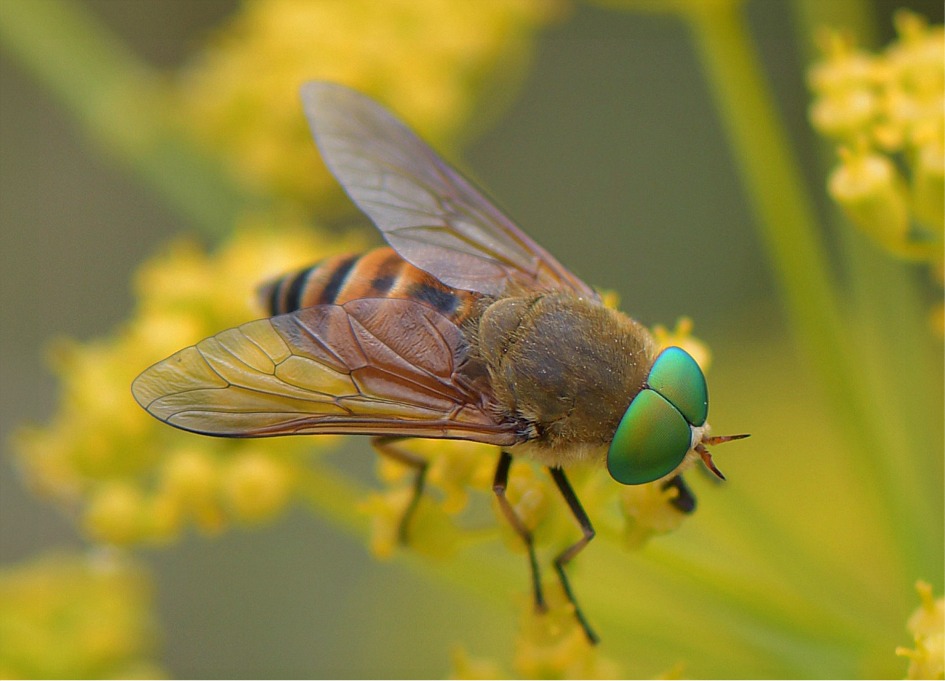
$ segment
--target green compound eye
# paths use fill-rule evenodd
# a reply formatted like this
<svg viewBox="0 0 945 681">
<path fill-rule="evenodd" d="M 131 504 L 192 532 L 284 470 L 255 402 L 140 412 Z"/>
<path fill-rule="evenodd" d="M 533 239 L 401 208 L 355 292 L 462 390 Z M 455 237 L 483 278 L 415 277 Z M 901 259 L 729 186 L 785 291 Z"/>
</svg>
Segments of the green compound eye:
<svg viewBox="0 0 945 681">
<path fill-rule="evenodd" d="M 664 350 L 656 359 L 648 375 L 645 387 L 636 395 L 619 423 L 608 452 L 608 470 L 614 479 L 624 484 L 646 484 L 667 475 L 682 463 L 691 446 L 692 426 L 699 427 L 706 422 L 708 407 L 707 387 L 703 373 L 693 358 L 681 348 L 671 347 Z"/>
<path fill-rule="evenodd" d="M 611 477 L 623 484 L 634 485 L 652 482 L 670 473 L 683 461 L 691 446 L 691 429 L 682 414 L 666 399 L 652 389 L 643 389 L 633 400 L 619 423 L 609 449 L 607 464 Z"/>
<path fill-rule="evenodd" d="M 689 423 L 697 427 L 702 426 L 707 419 L 708 403 L 707 388 L 705 378 L 700 367 L 688 353 L 677 347 L 668 347 L 656 359 L 647 378 L 647 386 L 657 392 L 677 408 Z"/>
</svg>

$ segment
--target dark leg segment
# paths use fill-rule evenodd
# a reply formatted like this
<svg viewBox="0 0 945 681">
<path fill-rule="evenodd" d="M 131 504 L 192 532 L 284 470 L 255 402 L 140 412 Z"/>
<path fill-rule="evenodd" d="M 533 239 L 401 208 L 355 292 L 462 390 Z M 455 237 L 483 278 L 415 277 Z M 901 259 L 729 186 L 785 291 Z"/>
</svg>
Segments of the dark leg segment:
<svg viewBox="0 0 945 681">
<path fill-rule="evenodd" d="M 415 473 L 413 492 L 411 499 L 401 518 L 398 530 L 398 539 L 401 544 L 406 544 L 410 521 L 419 503 L 423 492 L 428 465 L 427 460 L 401 448 L 397 447 L 395 443 L 407 438 L 386 436 L 372 438 L 372 446 L 381 454 L 414 469 Z"/>
<path fill-rule="evenodd" d="M 574 544 L 560 553 L 554 561 L 557 572 L 566 596 L 574 608 L 575 615 L 590 643 L 594 644 L 598 643 L 599 639 L 591 628 L 582 611 L 575 599 L 565 571 L 565 565 L 571 561 L 595 536 L 595 532 L 588 517 L 578 499 L 564 473 L 560 468 L 549 468 L 549 472 L 582 530 L 583 537 Z"/>
<path fill-rule="evenodd" d="M 518 535 L 523 539 L 528 551 L 533 585 L 535 606 L 538 611 L 544 611 L 546 607 L 541 586 L 539 570 L 531 532 L 523 523 L 505 496 L 512 457 L 507 452 L 503 451 L 500 456 L 494 476 L 493 489 L 501 509 L 509 522 Z"/>
<path fill-rule="evenodd" d="M 693 494 L 680 475 L 678 475 L 663 483 L 662 487 L 663 491 L 672 487 L 677 490 L 677 496 L 669 502 L 678 510 L 687 514 L 694 512 L 696 505 L 696 499 Z"/>
</svg>

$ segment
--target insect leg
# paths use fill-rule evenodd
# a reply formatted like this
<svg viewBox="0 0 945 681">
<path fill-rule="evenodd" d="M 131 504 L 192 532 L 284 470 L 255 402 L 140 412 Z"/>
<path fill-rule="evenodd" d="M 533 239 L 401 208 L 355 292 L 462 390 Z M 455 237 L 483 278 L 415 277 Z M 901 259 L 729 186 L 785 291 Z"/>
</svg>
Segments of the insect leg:
<svg viewBox="0 0 945 681">
<path fill-rule="evenodd" d="M 530 531 L 523 523 L 505 496 L 512 457 L 507 452 L 502 451 L 496 468 L 493 485 L 493 490 L 500 506 L 509 523 L 524 542 L 528 551 L 533 585 L 535 606 L 538 611 L 544 611 L 546 606 L 541 586 L 539 568 L 534 548 L 532 535 Z"/>
<path fill-rule="evenodd" d="M 588 517 L 561 468 L 549 468 L 549 472 L 582 530 L 583 537 L 556 557 L 554 563 L 567 599 L 573 605 L 576 618 L 582 627 L 588 640 L 593 644 L 598 643 L 599 639 L 591 628 L 582 611 L 575 599 L 564 568 L 595 536 L 595 532 Z"/>
<path fill-rule="evenodd" d="M 677 495 L 669 502 L 678 510 L 687 514 L 694 512 L 696 505 L 696 498 L 681 476 L 678 475 L 663 483 L 662 487 L 663 491 L 673 486 L 677 491 Z"/>
<path fill-rule="evenodd" d="M 410 521 L 419 503 L 423 492 L 427 470 L 429 465 L 427 460 L 398 447 L 393 443 L 406 438 L 393 436 L 382 436 L 372 438 L 371 442 L 373 447 L 381 454 L 414 469 L 415 473 L 414 483 L 412 496 L 400 520 L 398 531 L 398 539 L 401 544 L 407 544 L 407 534 Z"/>
</svg>

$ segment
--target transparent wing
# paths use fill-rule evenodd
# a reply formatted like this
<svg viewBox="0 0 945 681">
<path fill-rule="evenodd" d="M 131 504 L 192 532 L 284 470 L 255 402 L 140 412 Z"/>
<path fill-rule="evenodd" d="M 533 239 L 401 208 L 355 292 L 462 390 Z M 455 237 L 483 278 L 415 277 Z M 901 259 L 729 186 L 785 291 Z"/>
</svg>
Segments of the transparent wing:
<svg viewBox="0 0 945 681">
<path fill-rule="evenodd" d="M 133 397 L 153 416 L 178 428 L 208 435 L 250 437 L 314 433 L 348 433 L 465 439 L 502 445 L 518 442 L 514 424 L 497 420 L 481 383 L 466 365 L 467 346 L 459 328 L 430 307 L 406 299 L 360 299 L 341 305 L 322 305 L 252 322 L 223 332 L 179 352 L 147 369 L 132 384 Z"/>
<path fill-rule="evenodd" d="M 309 123 L 325 163 L 353 200 L 383 234 L 386 240 L 404 259 L 449 286 L 495 296 L 501 294 L 512 281 L 529 289 L 567 289 L 597 299 L 597 295 L 508 219 L 468 181 L 390 113 L 368 97 L 341 85 L 324 82 L 309 82 L 302 87 L 302 98 Z"/>
</svg>

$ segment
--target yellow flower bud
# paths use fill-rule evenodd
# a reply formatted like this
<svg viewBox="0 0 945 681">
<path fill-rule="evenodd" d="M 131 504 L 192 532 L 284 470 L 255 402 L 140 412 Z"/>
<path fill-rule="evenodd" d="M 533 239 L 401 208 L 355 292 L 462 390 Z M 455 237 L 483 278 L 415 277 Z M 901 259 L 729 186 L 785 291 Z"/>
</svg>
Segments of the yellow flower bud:
<svg viewBox="0 0 945 681">
<path fill-rule="evenodd" d="M 601 298 L 601 304 L 607 308 L 616 310 L 620 308 L 620 296 L 618 292 L 609 289 L 607 290 L 599 290 L 598 292 Z"/>
<path fill-rule="evenodd" d="M 429 558 L 444 559 L 454 556 L 462 540 L 463 532 L 453 521 L 452 517 L 446 513 L 440 505 L 430 503 L 427 498 L 422 498 L 410 520 L 407 530 L 407 543 L 411 551 Z"/>
<path fill-rule="evenodd" d="M 281 195 L 308 204 L 319 199 L 321 215 L 328 209 L 327 196 L 337 200 L 340 192 L 317 156 L 298 104 L 298 85 L 308 79 L 322 79 L 345 83 L 388 102 L 434 143 L 453 138 L 470 116 L 476 92 L 487 80 L 492 90 L 518 79 L 539 27 L 557 18 L 555 3 L 526 0 L 481 0 L 473 4 L 411 1 L 383 2 L 348 0 L 339 3 L 276 0 L 246 4 L 216 33 L 205 51 L 195 57 L 175 82 L 182 126 L 192 130 L 197 140 L 227 157 L 232 172 L 247 186 L 268 194 Z"/>
<path fill-rule="evenodd" d="M 828 187 L 830 194 L 844 210 L 849 220 L 886 248 L 894 248 L 907 241 L 910 226 L 908 201 L 903 181 L 898 171 L 888 158 L 865 150 L 854 152 L 841 150 L 841 165 L 829 176 Z"/>
<path fill-rule="evenodd" d="M 118 545 L 126 545 L 137 541 L 141 536 L 143 528 L 142 523 L 142 516 L 144 509 L 144 499 L 140 489 L 128 483 L 117 481 L 101 485 L 94 493 L 85 513 L 84 524 L 86 532 L 97 541 Z"/>
<path fill-rule="evenodd" d="M 620 504 L 626 521 L 625 530 L 625 540 L 629 548 L 634 549 L 641 548 L 653 535 L 668 533 L 678 528 L 687 516 L 671 503 L 679 493 L 675 486 L 664 489 L 661 482 L 651 484 L 627 486 L 620 490 Z"/>
<path fill-rule="evenodd" d="M 822 95 L 829 95 L 852 89 L 861 89 L 872 84 L 876 80 L 877 67 L 875 58 L 867 52 L 856 50 L 852 36 L 833 30 L 825 30 L 818 34 L 817 43 L 825 58 L 810 69 L 808 76 L 808 82 L 811 89 Z"/>
<path fill-rule="evenodd" d="M 203 333 L 203 325 L 194 317 L 193 313 L 183 310 L 153 310 L 131 320 L 130 330 L 132 345 L 140 352 L 143 362 L 154 361 L 190 344 Z"/>
<path fill-rule="evenodd" d="M 871 90 L 864 88 L 856 89 L 844 90 L 821 97 L 812 104 L 810 111 L 810 119 L 815 128 L 825 135 L 836 138 L 847 139 L 853 138 L 871 124 L 877 113 L 877 98 Z"/>
<path fill-rule="evenodd" d="M 441 450 L 430 458 L 430 468 L 427 479 L 429 484 L 443 491 L 444 495 L 441 506 L 445 513 L 454 514 L 461 512 L 467 506 L 470 488 L 486 490 L 491 494 L 491 487 L 498 450 L 494 447 L 477 443 L 461 442 L 427 441 L 432 455 L 434 448 Z M 488 480 L 482 480 L 480 473 L 485 468 L 488 474 Z"/>
<path fill-rule="evenodd" d="M 928 229 L 941 237 L 945 229 L 945 145 L 940 138 L 937 142 L 924 145 L 919 149 L 916 157 L 913 184 L 913 205 L 916 218 Z"/>
<path fill-rule="evenodd" d="M 931 585 L 921 580 L 915 586 L 921 602 L 920 608 L 916 610 L 907 622 L 907 628 L 915 636 L 928 636 L 942 633 L 945 622 L 945 602 L 942 598 L 935 600 Z"/>
<path fill-rule="evenodd" d="M 810 119 L 815 128 L 825 135 L 836 138 L 849 139 L 866 132 L 877 116 L 878 106 L 875 84 L 883 68 L 870 54 L 854 49 L 853 41 L 849 36 L 833 31 L 826 31 L 817 38 L 825 58 L 810 69 L 808 76 L 809 87 L 818 95 L 810 109 Z"/>
<path fill-rule="evenodd" d="M 945 599 L 940 598 L 936 600 L 933 595 L 931 585 L 920 580 L 916 585 L 916 589 L 920 596 L 921 606 L 909 619 L 907 626 L 915 641 L 915 649 L 900 647 L 896 649 L 896 654 L 911 659 L 906 679 L 941 679 L 945 674 Z"/>
<path fill-rule="evenodd" d="M 532 601 L 523 599 L 520 632 L 516 638 L 513 665 L 516 678 L 620 678 L 621 674 L 614 662 L 602 656 L 599 647 L 592 645 L 588 640 L 583 629 L 575 617 L 573 605 L 567 600 L 559 583 L 545 583 L 545 593 L 548 607 L 547 612 L 536 612 Z"/>
<path fill-rule="evenodd" d="M 383 493 L 373 493 L 358 505 L 359 511 L 371 517 L 369 541 L 369 548 L 375 557 L 381 559 L 389 559 L 393 554 L 399 542 L 400 522 L 412 496 L 412 490 L 405 487 Z"/>
<path fill-rule="evenodd" d="M 376 467 L 378 478 L 388 486 L 406 479 L 414 474 L 412 468 L 400 461 L 394 459 L 388 456 L 378 455 L 376 462 Z"/>
<path fill-rule="evenodd" d="M 391 558 L 400 541 L 401 524 L 405 513 L 413 497 L 413 487 L 411 485 L 382 493 L 373 493 L 359 505 L 359 510 L 371 516 L 370 548 L 375 557 L 382 559 Z M 453 554 L 460 540 L 460 533 L 446 514 L 424 494 L 408 520 L 406 540 L 411 550 L 430 557 L 443 557 Z"/>
<path fill-rule="evenodd" d="M 177 497 L 163 490 L 151 496 L 146 505 L 145 520 L 147 539 L 152 542 L 157 543 L 167 542 L 177 538 L 182 528 L 184 520 L 184 513 L 180 502 Z"/>
<path fill-rule="evenodd" d="M 451 671 L 449 675 L 450 679 L 495 679 L 510 678 L 509 674 L 503 672 L 499 665 L 491 660 L 471 657 L 467 651 L 460 646 L 455 646 L 452 650 L 450 655 Z"/>
<path fill-rule="evenodd" d="M 214 457 L 197 446 L 181 448 L 169 455 L 163 465 L 162 476 L 162 487 L 165 493 L 178 500 L 184 508 L 194 508 L 205 504 L 215 497 L 218 483 L 219 467 Z"/>
<path fill-rule="evenodd" d="M 945 33 L 940 26 L 930 28 L 925 18 L 907 10 L 901 10 L 896 13 L 894 20 L 900 38 L 887 49 L 886 58 L 895 76 L 902 86 L 919 97 L 941 92 L 945 84 L 945 62 L 942 58 L 942 51 L 945 46 Z"/>
<path fill-rule="evenodd" d="M 291 489 L 291 473 L 288 465 L 281 460 L 258 451 L 253 451 L 237 457 L 226 466 L 221 477 L 221 490 L 225 500 L 236 516 L 247 521 L 258 521 L 270 518 L 279 512 L 288 501 Z"/>
<path fill-rule="evenodd" d="M 652 330 L 653 335 L 660 349 L 672 346 L 680 347 L 690 354 L 704 372 L 708 371 L 711 365 L 712 357 L 711 352 L 706 343 L 692 335 L 693 323 L 690 317 L 680 317 L 677 321 L 675 328 L 671 331 L 662 325 L 655 325 Z"/>
<path fill-rule="evenodd" d="M 144 575 L 124 560 L 116 560 L 112 552 L 93 556 L 51 555 L 17 566 L 4 566 L 0 573 L 0 678 L 163 678 L 165 673 L 148 661 L 154 640 L 154 625 L 151 619 L 150 586 Z"/>
<path fill-rule="evenodd" d="M 215 533 L 223 529 L 224 515 L 219 503 L 218 494 L 220 482 L 220 465 L 216 458 L 207 451 L 197 446 L 188 446 L 170 453 L 163 465 L 160 491 L 176 501 L 180 509 L 186 517 L 192 518 L 198 527 L 206 532 Z"/>
</svg>

